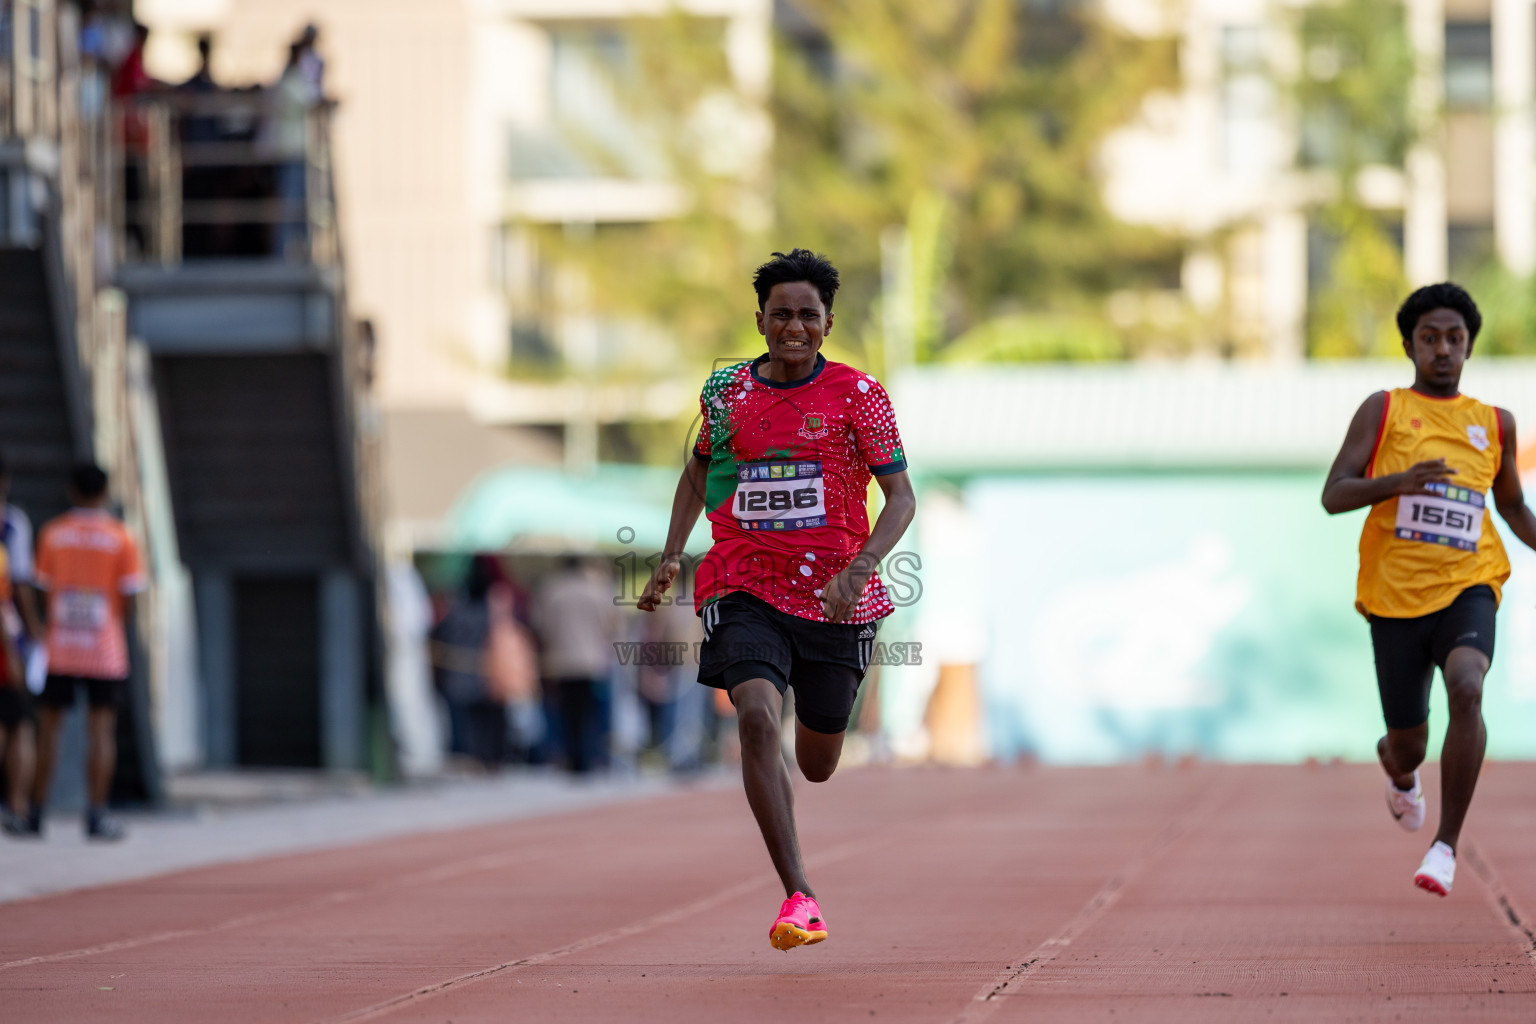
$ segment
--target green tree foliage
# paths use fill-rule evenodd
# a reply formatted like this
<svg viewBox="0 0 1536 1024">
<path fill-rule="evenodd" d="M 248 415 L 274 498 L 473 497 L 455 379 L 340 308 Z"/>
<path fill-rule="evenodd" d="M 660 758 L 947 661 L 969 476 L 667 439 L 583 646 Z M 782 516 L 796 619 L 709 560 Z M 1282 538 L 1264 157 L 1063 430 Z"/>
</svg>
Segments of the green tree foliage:
<svg viewBox="0 0 1536 1024">
<path fill-rule="evenodd" d="M 763 256 L 763 229 L 769 219 L 765 180 L 740 161 L 741 151 L 749 149 L 756 116 L 740 99 L 725 58 L 720 23 L 673 11 L 658 17 L 630 19 L 618 31 L 624 46 L 606 68 L 613 93 L 648 148 L 647 162 L 661 169 L 653 181 L 672 188 L 677 198 L 675 215 L 639 223 L 606 223 L 586 226 L 524 225 L 535 240 L 541 262 L 580 284 L 549 297 L 543 316 L 587 312 L 634 330 L 639 323 L 666 339 L 676 355 L 699 361 L 740 349 L 752 325 L 748 274 Z M 629 176 L 595 140 L 585 148 L 593 163 L 615 177 Z M 655 350 L 640 355 L 655 368 Z"/>
<path fill-rule="evenodd" d="M 734 97 L 717 22 L 676 14 L 625 23 L 633 57 L 613 71 L 616 91 L 648 134 L 684 200 L 678 217 L 645 224 L 533 229 L 545 260 L 581 270 L 580 298 L 604 315 L 652 320 L 697 360 L 758 350 L 747 282 L 752 269 L 773 250 L 804 246 L 828 253 L 844 273 L 832 347 L 879 368 L 884 323 L 895 307 L 881 300 L 883 246 L 888 277 L 893 230 L 906 241 L 911 273 L 903 280 L 916 359 L 946 358 L 951 338 L 968 336 L 955 355 L 983 359 L 1101 358 L 1123 352 L 1102 310 L 1114 288 L 1167 282 L 1177 269 L 1177 245 L 1154 231 L 1120 223 L 1103 207 L 1096 165 L 1106 134 L 1132 119 L 1149 90 L 1175 81 L 1173 44 L 1133 37 L 1101 19 L 1087 0 L 795 0 L 796 15 L 812 28 L 777 40 L 774 78 L 762 126 L 767 148 L 753 168 L 710 157 L 722 145 L 751 151 L 730 122 L 732 112 L 750 124 L 755 112 Z"/>
<path fill-rule="evenodd" d="M 1101 18 L 1090 4 L 1042 0 L 799 0 L 797 7 L 824 36 L 831 61 L 802 46 L 782 46 L 775 88 L 777 133 L 774 163 L 778 237 L 822 248 L 836 256 L 848 282 L 851 310 L 870 309 L 881 282 L 881 237 L 888 226 L 912 223 L 936 202 L 944 211 L 944 286 L 934 295 L 942 330 L 916 333 L 918 359 L 944 357 L 945 340 L 1001 318 L 987 333 L 995 339 L 1037 314 L 1101 319 L 1104 297 L 1115 288 L 1166 279 L 1176 263 L 1176 245 L 1158 233 L 1120 223 L 1104 208 L 1096 172 L 1104 137 L 1134 117 L 1148 91 L 1174 81 L 1172 44 L 1131 37 Z M 1004 358 L 1028 358 L 1029 344 L 966 346 Z M 1074 355 L 1073 347 L 1051 344 L 1034 350 L 1054 356 Z M 1090 356 L 1103 352 L 1097 338 L 1089 340 Z"/>
<path fill-rule="evenodd" d="M 1353 203 L 1337 203 L 1318 213 L 1321 228 L 1338 242 L 1329 264 L 1329 282 L 1313 296 L 1309 316 L 1311 355 L 1320 358 L 1351 358 L 1395 355 L 1401 352 L 1401 340 L 1395 324 L 1395 312 L 1407 292 L 1401 251 L 1376 214 Z"/>
<path fill-rule="evenodd" d="M 1400 247 L 1380 214 L 1368 208 L 1359 191 L 1362 171 L 1374 164 L 1401 168 L 1423 125 L 1416 124 L 1410 101 L 1416 61 L 1407 32 L 1406 13 L 1402 0 L 1339 0 L 1307 6 L 1295 14 L 1300 68 L 1292 87 L 1300 124 L 1300 163 L 1327 178 L 1329 198 L 1314 211 L 1314 229 L 1333 242 L 1324 285 L 1312 298 L 1309 319 L 1309 350 L 1317 357 L 1352 357 L 1393 354 L 1400 349 L 1393 316 L 1407 288 Z"/>
<path fill-rule="evenodd" d="M 1476 352 L 1480 355 L 1536 355 L 1536 278 L 1514 274 L 1495 261 L 1484 267 L 1463 283 L 1474 297 L 1483 316 L 1483 326 L 1476 343 Z"/>
</svg>

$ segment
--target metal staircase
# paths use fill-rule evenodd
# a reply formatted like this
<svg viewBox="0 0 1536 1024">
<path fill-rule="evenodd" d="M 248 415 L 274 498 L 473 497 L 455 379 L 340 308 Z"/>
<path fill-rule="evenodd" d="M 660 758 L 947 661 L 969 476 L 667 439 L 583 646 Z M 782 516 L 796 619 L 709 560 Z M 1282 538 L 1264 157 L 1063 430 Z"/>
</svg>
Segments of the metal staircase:
<svg viewBox="0 0 1536 1024">
<path fill-rule="evenodd" d="M 101 73 L 83 67 L 76 48 L 80 27 L 78 7 L 62 0 L 0 0 L 0 445 L 12 469 L 11 501 L 24 509 L 38 528 L 67 507 L 67 480 L 72 463 L 90 458 L 112 474 L 114 502 L 131 527 L 142 535 L 145 515 L 135 436 L 122 422 L 132 404 L 121 305 L 107 282 L 99 279 L 95 242 L 108 217 L 112 164 L 107 108 L 82 103 L 84 77 Z M 154 735 L 148 636 L 156 621 L 158 578 L 151 573 L 151 587 L 129 637 L 132 668 L 126 712 L 118 717 L 119 768 L 114 781 L 114 799 L 153 803 L 161 797 L 159 758 Z M 65 811 L 83 800 L 81 727 L 77 719 L 66 724 L 50 806 Z"/>
<path fill-rule="evenodd" d="M 39 525 L 64 508 L 70 463 L 92 457 L 112 474 L 114 501 L 144 545 L 152 581 L 133 637 L 132 705 L 119 730 L 119 797 L 154 801 L 159 795 L 158 752 L 178 767 L 295 766 L 351 771 L 382 767 L 373 724 L 382 720 L 373 448 L 357 412 L 366 386 L 361 335 L 349 316 L 330 165 L 330 104 L 305 111 L 303 156 L 290 150 L 280 160 L 248 130 L 275 106 L 259 92 L 153 95 L 124 110 L 105 102 L 104 72 L 78 60 L 78 9 L 64 0 L 0 0 L 0 444 L 13 468 L 12 497 Z M 59 766 L 78 765 L 80 738 L 66 733 Z"/>
<path fill-rule="evenodd" d="M 344 770 L 379 769 L 369 738 L 382 710 L 376 580 L 375 504 L 368 445 L 356 414 L 363 383 L 359 332 L 347 310 L 344 266 L 335 219 L 329 156 L 329 105 L 319 103 L 307 115 L 303 197 L 246 194 L 250 183 L 278 179 L 272 154 L 246 135 L 251 92 L 149 97 L 134 112 L 144 123 L 162 126 L 149 140 L 146 179 L 195 184 L 195 188 L 158 188 L 126 220 L 159 226 L 137 262 L 124 266 L 117 279 L 129 298 L 129 328 L 151 357 L 164 459 L 181 558 L 191 572 L 196 606 L 204 763 L 213 766 L 305 767 Z"/>
<path fill-rule="evenodd" d="M 77 387 L 66 384 L 59 328 L 49 295 L 42 250 L 36 248 L 0 247 L 0 448 L 10 465 L 13 478 L 10 499 L 40 524 L 66 508 L 65 485 L 70 467 L 81 450 L 82 437 L 79 427 L 71 421 L 70 409 L 79 398 Z"/>
</svg>

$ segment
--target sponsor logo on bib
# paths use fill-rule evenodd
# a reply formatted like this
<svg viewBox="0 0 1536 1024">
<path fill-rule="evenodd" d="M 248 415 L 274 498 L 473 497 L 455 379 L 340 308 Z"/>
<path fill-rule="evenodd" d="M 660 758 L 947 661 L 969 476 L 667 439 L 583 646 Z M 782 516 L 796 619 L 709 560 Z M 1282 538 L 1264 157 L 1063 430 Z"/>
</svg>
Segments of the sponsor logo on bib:
<svg viewBox="0 0 1536 1024">
<path fill-rule="evenodd" d="M 1486 427 L 1481 425 L 1468 425 L 1466 429 L 1469 440 L 1473 447 L 1479 451 L 1485 451 L 1490 445 Z"/>
<path fill-rule="evenodd" d="M 739 464 L 737 470 L 737 488 L 732 500 L 732 511 L 741 529 L 775 531 L 827 526 L 824 483 L 820 463 L 813 461 L 777 461 Z"/>
</svg>

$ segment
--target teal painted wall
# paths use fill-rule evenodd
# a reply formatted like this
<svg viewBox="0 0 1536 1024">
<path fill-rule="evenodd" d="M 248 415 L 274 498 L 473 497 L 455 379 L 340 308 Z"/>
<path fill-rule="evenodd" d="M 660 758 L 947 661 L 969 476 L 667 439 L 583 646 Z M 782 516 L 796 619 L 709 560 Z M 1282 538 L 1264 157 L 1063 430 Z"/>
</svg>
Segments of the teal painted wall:
<svg viewBox="0 0 1536 1024">
<path fill-rule="evenodd" d="M 1370 759 L 1382 727 L 1367 624 L 1353 609 L 1358 534 L 1365 512 L 1330 518 L 1319 507 L 1320 473 L 1263 475 L 1131 475 L 977 478 L 964 485 L 961 499 L 985 552 L 974 573 L 986 634 L 980 674 L 991 751 L 1004 759 L 1027 753 L 1053 763 L 1103 762 L 1156 753 L 1238 761 L 1291 761 L 1307 757 Z M 1511 540 L 1514 574 L 1499 616 L 1498 651 L 1484 697 L 1492 757 L 1536 757 L 1536 555 Z M 1430 717 L 1437 752 L 1445 723 L 1443 692 L 1437 674 Z"/>
</svg>

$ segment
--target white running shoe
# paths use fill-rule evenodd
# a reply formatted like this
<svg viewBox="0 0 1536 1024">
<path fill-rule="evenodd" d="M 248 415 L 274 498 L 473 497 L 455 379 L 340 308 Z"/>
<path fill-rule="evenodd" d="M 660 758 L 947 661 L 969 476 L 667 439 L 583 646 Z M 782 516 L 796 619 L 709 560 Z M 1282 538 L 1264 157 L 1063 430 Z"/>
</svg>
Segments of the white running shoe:
<svg viewBox="0 0 1536 1024">
<path fill-rule="evenodd" d="M 1443 897 L 1449 894 L 1452 888 L 1455 871 L 1455 853 L 1446 843 L 1437 840 L 1431 847 L 1423 859 L 1414 880 L 1414 884 L 1418 887 Z"/>
<path fill-rule="evenodd" d="M 1405 831 L 1416 831 L 1422 827 L 1426 816 L 1426 807 L 1418 771 L 1414 771 L 1413 786 L 1409 791 L 1399 790 L 1389 777 L 1387 788 L 1387 804 L 1392 815 Z"/>
</svg>

